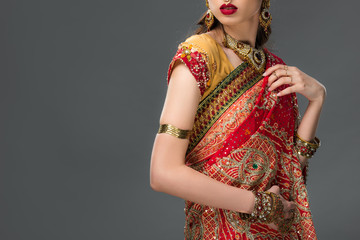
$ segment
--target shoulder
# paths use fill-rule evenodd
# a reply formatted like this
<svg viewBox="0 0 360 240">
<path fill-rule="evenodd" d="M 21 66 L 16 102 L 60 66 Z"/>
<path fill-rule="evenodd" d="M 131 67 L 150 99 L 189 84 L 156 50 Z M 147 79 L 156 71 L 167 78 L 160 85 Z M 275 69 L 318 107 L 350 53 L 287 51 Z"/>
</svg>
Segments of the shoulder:
<svg viewBox="0 0 360 240">
<path fill-rule="evenodd" d="M 212 37 L 205 33 L 201 34 L 196 34 L 189 37 L 183 42 L 178 46 L 180 47 L 184 45 L 192 45 L 194 49 L 210 57 L 216 52 L 217 48 L 215 40 Z"/>
<path fill-rule="evenodd" d="M 195 78 L 200 89 L 202 95 L 206 90 L 209 86 L 210 81 L 210 77 L 213 70 L 214 54 L 214 41 L 211 37 L 206 34 L 197 34 L 189 37 L 178 45 L 178 49 L 176 53 L 171 62 L 169 67 L 167 80 L 169 82 L 171 74 L 177 60 L 178 60 L 185 64 L 189 69 L 192 74 Z"/>
</svg>

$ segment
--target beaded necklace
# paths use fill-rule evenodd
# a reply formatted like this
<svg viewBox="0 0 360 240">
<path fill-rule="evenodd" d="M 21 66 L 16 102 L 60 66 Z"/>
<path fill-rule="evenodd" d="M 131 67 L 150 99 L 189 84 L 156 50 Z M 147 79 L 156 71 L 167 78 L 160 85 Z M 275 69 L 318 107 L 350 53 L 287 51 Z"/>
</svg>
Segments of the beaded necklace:
<svg viewBox="0 0 360 240">
<path fill-rule="evenodd" d="M 228 48 L 232 49 L 238 57 L 244 61 L 249 63 L 260 73 L 264 72 L 265 68 L 266 59 L 265 54 L 263 49 L 259 49 L 253 48 L 250 45 L 235 39 L 228 34 L 224 31 L 224 36 L 223 45 Z"/>
</svg>

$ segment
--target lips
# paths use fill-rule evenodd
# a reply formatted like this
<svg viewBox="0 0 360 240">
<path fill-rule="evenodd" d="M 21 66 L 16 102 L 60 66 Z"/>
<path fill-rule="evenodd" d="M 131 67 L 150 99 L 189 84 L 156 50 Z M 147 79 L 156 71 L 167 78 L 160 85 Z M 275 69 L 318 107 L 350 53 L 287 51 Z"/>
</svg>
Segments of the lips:
<svg viewBox="0 0 360 240">
<path fill-rule="evenodd" d="M 237 11 L 237 7 L 231 4 L 224 4 L 220 7 L 220 11 L 225 15 L 229 15 L 233 14 Z"/>
</svg>

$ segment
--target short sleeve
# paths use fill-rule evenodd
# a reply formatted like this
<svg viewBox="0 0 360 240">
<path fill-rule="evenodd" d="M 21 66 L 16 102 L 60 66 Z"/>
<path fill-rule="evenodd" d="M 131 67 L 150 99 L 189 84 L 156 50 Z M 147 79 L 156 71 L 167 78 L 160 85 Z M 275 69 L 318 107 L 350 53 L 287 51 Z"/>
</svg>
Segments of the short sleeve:
<svg viewBox="0 0 360 240">
<path fill-rule="evenodd" d="M 196 80 L 198 86 L 200 90 L 202 97 L 206 90 L 209 86 L 210 80 L 210 75 L 207 62 L 207 57 L 205 53 L 203 53 L 197 49 L 192 44 L 187 42 L 182 42 L 178 47 L 178 49 L 169 66 L 167 77 L 167 83 L 169 84 L 171 74 L 176 61 L 179 60 L 186 65 Z"/>
</svg>

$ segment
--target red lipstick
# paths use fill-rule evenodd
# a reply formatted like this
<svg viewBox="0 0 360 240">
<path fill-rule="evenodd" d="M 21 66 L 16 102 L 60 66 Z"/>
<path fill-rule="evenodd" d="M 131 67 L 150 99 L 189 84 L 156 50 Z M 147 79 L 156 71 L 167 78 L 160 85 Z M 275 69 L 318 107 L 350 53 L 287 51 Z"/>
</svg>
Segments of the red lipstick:
<svg viewBox="0 0 360 240">
<path fill-rule="evenodd" d="M 220 11 L 225 15 L 229 15 L 233 14 L 237 11 L 237 7 L 231 4 L 224 4 L 220 7 Z"/>
</svg>

